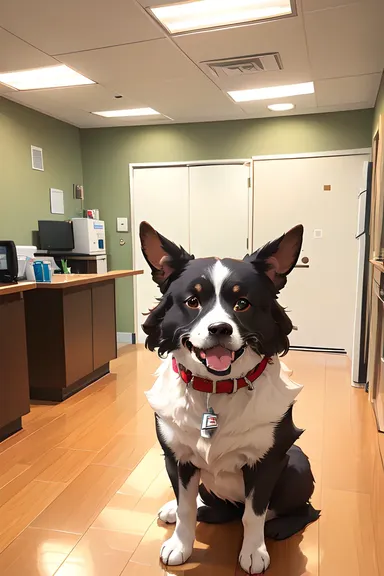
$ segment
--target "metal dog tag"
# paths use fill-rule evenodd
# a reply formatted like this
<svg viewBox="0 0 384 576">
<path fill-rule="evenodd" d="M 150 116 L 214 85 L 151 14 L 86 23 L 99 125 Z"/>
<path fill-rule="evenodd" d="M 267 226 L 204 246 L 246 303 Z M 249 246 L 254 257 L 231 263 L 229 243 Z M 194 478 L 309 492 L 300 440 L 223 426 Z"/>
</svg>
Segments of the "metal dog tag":
<svg viewBox="0 0 384 576">
<path fill-rule="evenodd" d="M 218 427 L 217 421 L 218 417 L 214 412 L 212 408 L 209 408 L 209 411 L 203 414 L 202 418 L 201 429 L 201 437 L 208 439 L 210 439 Z"/>
</svg>

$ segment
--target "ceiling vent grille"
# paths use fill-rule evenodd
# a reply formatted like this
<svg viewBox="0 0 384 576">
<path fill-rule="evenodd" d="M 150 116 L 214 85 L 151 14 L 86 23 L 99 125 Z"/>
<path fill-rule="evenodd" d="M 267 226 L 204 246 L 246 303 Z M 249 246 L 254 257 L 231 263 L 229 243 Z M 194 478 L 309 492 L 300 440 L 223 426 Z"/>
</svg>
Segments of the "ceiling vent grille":
<svg viewBox="0 0 384 576">
<path fill-rule="evenodd" d="M 279 53 L 275 52 L 276 53 L 271 53 L 237 57 L 212 61 L 207 61 L 200 63 L 205 67 L 216 77 L 222 78 L 227 77 L 236 77 L 263 72 L 278 71 L 283 69 L 281 58 Z"/>
<path fill-rule="evenodd" d="M 31 147 L 32 169 L 42 171 L 44 171 L 43 156 L 43 149 L 35 146 L 31 146 Z"/>
</svg>

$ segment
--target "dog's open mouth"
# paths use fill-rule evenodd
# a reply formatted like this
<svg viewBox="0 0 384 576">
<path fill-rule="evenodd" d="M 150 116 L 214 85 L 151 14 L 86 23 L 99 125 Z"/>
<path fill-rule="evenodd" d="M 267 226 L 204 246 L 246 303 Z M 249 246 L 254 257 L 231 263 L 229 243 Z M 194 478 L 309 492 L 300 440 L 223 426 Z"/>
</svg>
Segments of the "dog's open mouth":
<svg viewBox="0 0 384 576">
<path fill-rule="evenodd" d="M 232 362 L 233 363 L 244 353 L 245 345 L 236 351 L 230 350 L 220 345 L 205 349 L 196 348 L 188 339 L 183 343 L 191 353 L 194 352 L 198 360 L 200 360 L 206 367 L 208 371 L 215 375 L 222 376 L 230 374 Z"/>
</svg>

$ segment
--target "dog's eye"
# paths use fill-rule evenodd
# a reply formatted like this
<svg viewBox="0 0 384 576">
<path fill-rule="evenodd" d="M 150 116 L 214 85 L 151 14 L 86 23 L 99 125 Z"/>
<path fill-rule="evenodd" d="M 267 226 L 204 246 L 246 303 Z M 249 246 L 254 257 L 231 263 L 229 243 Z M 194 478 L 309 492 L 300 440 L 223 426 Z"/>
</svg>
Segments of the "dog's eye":
<svg viewBox="0 0 384 576">
<path fill-rule="evenodd" d="M 197 309 L 200 307 L 200 303 L 197 297 L 196 296 L 192 296 L 186 300 L 186 304 L 189 308 L 193 309 Z"/>
<path fill-rule="evenodd" d="M 251 305 L 249 301 L 248 300 L 244 298 L 240 298 L 235 304 L 234 307 L 234 311 L 237 312 L 243 312 L 249 309 Z"/>
</svg>

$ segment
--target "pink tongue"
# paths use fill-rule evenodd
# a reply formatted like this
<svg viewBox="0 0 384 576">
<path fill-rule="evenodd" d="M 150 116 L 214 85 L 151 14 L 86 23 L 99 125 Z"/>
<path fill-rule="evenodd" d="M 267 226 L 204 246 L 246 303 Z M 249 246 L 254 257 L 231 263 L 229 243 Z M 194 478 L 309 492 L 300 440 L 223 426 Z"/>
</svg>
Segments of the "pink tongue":
<svg viewBox="0 0 384 576">
<path fill-rule="evenodd" d="M 214 370 L 219 371 L 226 371 L 231 364 L 232 356 L 232 352 L 220 346 L 218 346 L 205 351 L 206 355 L 206 362 L 208 366 Z"/>
</svg>

